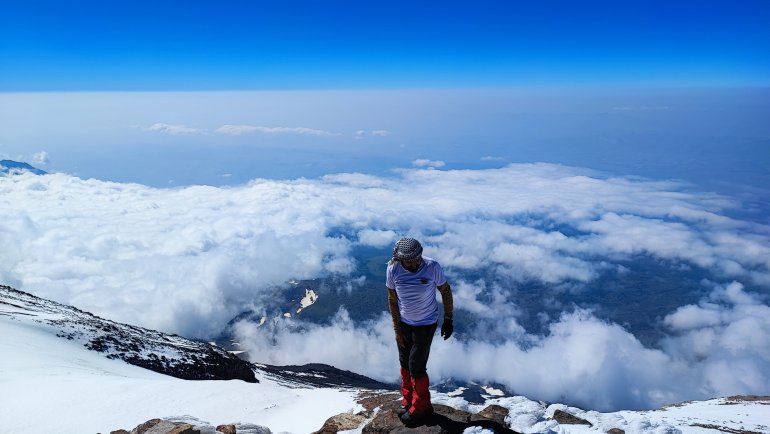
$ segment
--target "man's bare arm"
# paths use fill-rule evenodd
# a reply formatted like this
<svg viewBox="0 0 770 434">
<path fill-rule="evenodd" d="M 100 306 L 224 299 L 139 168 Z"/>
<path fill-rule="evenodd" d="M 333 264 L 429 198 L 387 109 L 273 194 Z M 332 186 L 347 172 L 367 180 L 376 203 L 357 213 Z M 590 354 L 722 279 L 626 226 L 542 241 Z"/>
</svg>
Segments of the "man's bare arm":
<svg viewBox="0 0 770 434">
<path fill-rule="evenodd" d="M 388 300 L 389 308 L 391 315 L 393 323 L 394 332 L 396 337 L 397 345 L 403 347 L 405 344 L 401 331 L 400 326 L 401 322 L 400 317 L 400 313 L 398 305 L 397 295 L 395 289 L 388 288 Z"/>
<path fill-rule="evenodd" d="M 453 298 L 450 285 L 446 282 L 437 288 L 441 295 L 444 308 L 444 318 L 453 318 Z"/>
</svg>

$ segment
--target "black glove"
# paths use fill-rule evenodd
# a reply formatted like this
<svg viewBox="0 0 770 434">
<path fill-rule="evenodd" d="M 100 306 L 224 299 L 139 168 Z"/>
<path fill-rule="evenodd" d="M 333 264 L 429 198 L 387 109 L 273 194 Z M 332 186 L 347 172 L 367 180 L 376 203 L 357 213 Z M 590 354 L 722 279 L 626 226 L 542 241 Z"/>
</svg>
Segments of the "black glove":
<svg viewBox="0 0 770 434">
<path fill-rule="evenodd" d="M 453 325 L 453 321 L 451 317 L 445 317 L 443 323 L 441 327 L 441 335 L 446 341 L 452 334 L 454 329 Z"/>
</svg>

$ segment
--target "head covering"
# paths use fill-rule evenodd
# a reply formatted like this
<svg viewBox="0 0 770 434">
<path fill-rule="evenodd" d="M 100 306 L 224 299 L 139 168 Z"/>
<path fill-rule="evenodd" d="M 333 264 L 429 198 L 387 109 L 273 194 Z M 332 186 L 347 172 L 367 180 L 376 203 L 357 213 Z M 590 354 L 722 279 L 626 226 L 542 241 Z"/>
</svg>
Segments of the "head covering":
<svg viewBox="0 0 770 434">
<path fill-rule="evenodd" d="M 394 246 L 392 258 L 396 261 L 407 260 L 412 260 L 421 256 L 423 249 L 420 243 L 415 238 L 402 237 Z"/>
</svg>

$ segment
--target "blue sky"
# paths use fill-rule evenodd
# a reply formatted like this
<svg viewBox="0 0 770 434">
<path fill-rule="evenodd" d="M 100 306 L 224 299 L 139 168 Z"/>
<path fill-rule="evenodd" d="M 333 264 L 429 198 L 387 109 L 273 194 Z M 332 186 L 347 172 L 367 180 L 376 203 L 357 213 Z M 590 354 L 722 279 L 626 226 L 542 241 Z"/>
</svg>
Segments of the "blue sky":
<svg viewBox="0 0 770 434">
<path fill-rule="evenodd" d="M 0 8 L 0 91 L 99 90 L 193 90 L 505 87 L 519 85 L 770 85 L 770 5 L 767 1 L 712 2 L 706 1 L 472 2 L 462 1 L 416 2 L 227 1 L 40 2 L 34 1 L 5 1 Z"/>
</svg>

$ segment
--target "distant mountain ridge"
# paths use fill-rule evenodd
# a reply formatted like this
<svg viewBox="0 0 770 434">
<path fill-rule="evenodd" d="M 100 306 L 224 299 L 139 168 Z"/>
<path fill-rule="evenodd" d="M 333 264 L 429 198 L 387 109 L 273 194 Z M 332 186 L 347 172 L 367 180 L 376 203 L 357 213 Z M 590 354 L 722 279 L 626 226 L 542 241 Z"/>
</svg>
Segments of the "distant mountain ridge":
<svg viewBox="0 0 770 434">
<path fill-rule="evenodd" d="M 251 364 L 218 347 L 206 343 L 196 342 L 174 335 L 168 335 L 155 331 L 110 321 L 72 307 L 43 299 L 7 286 L 0 285 L 0 302 L 6 309 L 11 308 L 11 314 L 36 317 L 36 321 L 46 323 L 54 328 L 58 337 L 77 341 L 90 350 L 99 352 L 111 359 L 121 359 L 130 364 L 146 368 L 156 372 L 180 378 L 193 380 L 240 379 L 247 382 L 257 382 Z"/>
<path fill-rule="evenodd" d="M 8 174 L 20 172 L 30 172 L 37 175 L 44 175 L 48 173 L 32 166 L 27 163 L 23 162 L 19 162 L 11 160 L 0 160 L 0 174 Z"/>
</svg>

